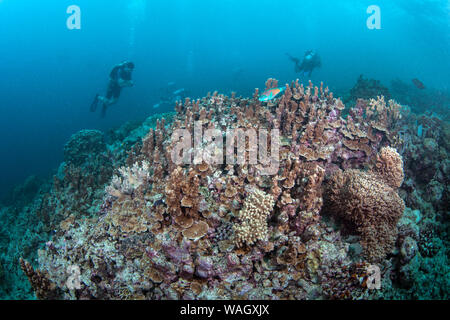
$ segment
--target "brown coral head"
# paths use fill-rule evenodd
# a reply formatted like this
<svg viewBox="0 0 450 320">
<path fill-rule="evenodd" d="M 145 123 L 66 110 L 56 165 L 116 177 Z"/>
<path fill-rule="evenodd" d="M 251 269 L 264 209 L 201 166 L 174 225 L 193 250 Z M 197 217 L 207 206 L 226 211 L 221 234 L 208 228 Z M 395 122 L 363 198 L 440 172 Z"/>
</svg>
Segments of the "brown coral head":
<svg viewBox="0 0 450 320">
<path fill-rule="evenodd" d="M 181 227 L 181 228 L 186 229 L 190 228 L 193 224 L 194 221 L 192 217 L 189 217 L 184 215 L 180 215 L 180 216 L 175 217 L 175 223 Z"/>
<path fill-rule="evenodd" d="M 293 188 L 295 185 L 295 179 L 290 178 L 286 178 L 288 179 L 284 180 L 283 185 L 284 188 L 289 189 Z"/>
<path fill-rule="evenodd" d="M 208 163 L 204 162 L 198 165 L 197 166 L 198 171 L 200 172 L 204 172 L 208 171 L 209 167 Z"/>
<path fill-rule="evenodd" d="M 192 281 L 190 285 L 190 288 L 195 295 L 198 295 L 202 293 L 203 289 L 203 285 L 202 283 L 197 281 Z"/>
<path fill-rule="evenodd" d="M 193 206 L 193 202 L 191 198 L 187 196 L 184 196 L 181 201 L 181 206 L 183 207 L 192 208 Z"/>
<path fill-rule="evenodd" d="M 161 283 L 163 280 L 164 279 L 162 275 L 157 269 L 153 268 L 151 268 L 147 273 L 148 277 L 152 282 L 157 283 Z"/>
<path fill-rule="evenodd" d="M 191 226 L 190 228 L 186 229 L 182 232 L 184 237 L 194 241 L 198 240 L 207 234 L 208 229 L 209 227 L 207 223 L 203 221 L 199 221 Z"/>
<path fill-rule="evenodd" d="M 293 199 L 292 199 L 290 194 L 289 193 L 285 191 L 285 193 L 284 191 L 281 197 L 281 204 L 284 205 L 290 204 L 293 203 Z"/>
<path fill-rule="evenodd" d="M 380 151 L 377 156 L 377 160 L 375 170 L 386 183 L 393 188 L 399 188 L 403 182 L 404 176 L 403 167 L 403 163 L 402 158 L 395 148 L 387 147 L 383 147 Z"/>
<path fill-rule="evenodd" d="M 397 223 L 403 213 L 404 207 L 404 202 L 390 185 L 380 178 L 378 174 L 371 172 L 367 172 L 360 170 L 351 169 L 344 172 L 338 171 L 332 177 L 328 186 L 327 195 L 326 206 L 330 212 L 339 216 L 347 223 L 348 227 L 361 235 L 361 244 L 364 250 L 364 254 L 369 262 L 377 262 L 382 260 L 393 248 L 397 235 Z"/>
<path fill-rule="evenodd" d="M 233 186 L 230 184 L 229 183 L 225 191 L 225 196 L 228 198 L 232 198 L 236 196 L 237 194 L 237 189 Z"/>
</svg>

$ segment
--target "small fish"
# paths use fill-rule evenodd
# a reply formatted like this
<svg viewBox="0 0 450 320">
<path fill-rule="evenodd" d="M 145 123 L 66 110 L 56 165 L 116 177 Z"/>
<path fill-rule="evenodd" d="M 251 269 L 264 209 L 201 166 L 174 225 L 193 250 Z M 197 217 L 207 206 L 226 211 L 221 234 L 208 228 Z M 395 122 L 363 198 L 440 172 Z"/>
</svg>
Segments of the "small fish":
<svg viewBox="0 0 450 320">
<path fill-rule="evenodd" d="M 277 88 L 272 88 L 267 90 L 263 92 L 259 98 L 259 101 L 265 102 L 273 99 L 285 90 L 285 87 L 281 87 Z"/>
<path fill-rule="evenodd" d="M 413 84 L 419 89 L 425 89 L 425 87 L 423 83 L 419 80 L 417 78 L 413 78 L 415 79 L 412 79 Z"/>
<path fill-rule="evenodd" d="M 183 88 L 179 89 L 173 92 L 174 97 L 175 96 L 180 95 L 183 91 L 184 93 L 184 90 L 186 89 Z"/>
<path fill-rule="evenodd" d="M 159 108 L 160 107 L 160 103 L 156 103 L 158 104 L 153 105 L 153 109 Z"/>
</svg>

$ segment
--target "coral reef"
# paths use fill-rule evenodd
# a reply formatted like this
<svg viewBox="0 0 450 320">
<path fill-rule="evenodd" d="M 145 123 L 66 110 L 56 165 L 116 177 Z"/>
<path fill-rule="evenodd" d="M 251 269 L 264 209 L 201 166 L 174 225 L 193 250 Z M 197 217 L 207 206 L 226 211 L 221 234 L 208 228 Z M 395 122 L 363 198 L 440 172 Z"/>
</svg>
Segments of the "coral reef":
<svg viewBox="0 0 450 320">
<path fill-rule="evenodd" d="M 425 90 L 420 90 L 411 83 L 406 83 L 398 78 L 391 81 L 389 90 L 392 94 L 393 99 L 394 99 L 403 105 L 409 106 L 413 112 L 420 114 L 422 113 L 437 114 L 446 121 L 450 121 L 450 93 L 448 89 L 445 91 L 432 88 L 428 88 Z"/>
<path fill-rule="evenodd" d="M 76 292 L 78 298 L 181 298 L 186 299 L 227 298 L 300 298 L 299 291 L 309 297 L 311 286 L 315 286 L 314 292 L 321 291 L 320 284 L 345 264 L 351 269 L 351 263 L 344 243 L 334 241 L 340 235 L 327 227 L 320 217 L 322 205 L 322 186 L 326 173 L 349 168 L 360 168 L 375 158 L 380 147 L 395 138 L 399 107 L 391 100 L 387 105 L 381 97 L 358 106 L 346 120 L 339 115 L 345 106 L 327 88 L 301 85 L 298 81 L 288 85 L 281 99 L 262 104 L 258 99 L 258 90 L 252 99 L 228 97 L 215 92 L 195 101 L 189 99 L 176 105 L 177 114 L 171 124 L 160 121 L 128 155 L 126 167 L 122 167 L 106 188 L 101 214 L 92 221 L 66 220 L 64 229 L 60 229 L 52 244 L 53 250 L 39 250 L 39 264 L 62 291 L 61 297 L 70 298 L 74 295 L 63 286 L 66 276 L 58 266 L 77 265 L 81 269 L 82 288 Z M 183 165 L 172 164 L 171 155 L 180 140 L 170 138 L 172 132 L 179 129 L 193 130 L 202 129 L 277 129 L 281 131 L 279 168 L 274 176 L 263 175 L 268 163 L 251 163 L 252 147 L 250 141 L 243 146 L 250 152 L 243 154 L 244 164 L 218 164 L 202 162 Z M 297 282 L 304 278 L 304 291 L 299 290 Z M 388 155 L 381 153 L 379 162 L 387 161 Z M 331 287 L 326 295 L 338 295 Z M 265 85 L 273 87 L 273 79 Z M 330 267 L 322 271 L 324 262 Z M 365 294 L 362 286 L 357 294 Z"/>
<path fill-rule="evenodd" d="M 140 125 L 128 124 L 114 133 L 103 136 L 97 132 L 81 132 L 66 145 L 66 158 L 48 191 L 37 198 L 29 210 L 40 229 L 33 231 L 35 244 L 24 253 L 23 246 L 14 252 L 16 268 L 22 268 L 38 298 L 65 299 L 366 299 L 423 297 L 448 298 L 447 280 L 436 272 L 448 272 L 446 228 L 444 221 L 448 191 L 448 142 L 441 141 L 449 136 L 445 124 L 426 116 L 419 121 L 402 106 L 377 94 L 347 107 L 323 85 L 301 84 L 298 80 L 290 83 L 279 98 L 266 102 L 259 101 L 259 89 L 249 99 L 212 92 L 200 99 L 175 103 L 176 113 L 148 119 Z M 217 138 L 234 129 L 240 129 L 234 138 L 211 151 L 204 133 L 218 131 Z M 261 138 L 261 129 L 270 133 L 265 144 L 266 149 L 278 151 L 263 159 L 253 138 Z M 383 283 L 380 290 L 370 288 L 370 268 L 378 265 Z M 67 288 L 68 270 L 73 265 L 79 269 L 80 288 Z M 417 161 L 415 152 L 410 150 L 411 144 L 438 151 Z M 441 284 L 438 289 L 426 291 L 428 282 L 434 277 L 440 277 Z M 187 162 L 175 163 L 172 157 L 183 151 Z M 429 173 L 422 179 L 417 169 L 427 163 Z M 209 161 L 218 152 L 228 161 L 217 162 Z M 266 89 L 279 85 L 275 79 L 268 79 Z M 10 270 L 14 261 L 0 262 Z M 1 240 L 6 234 L 5 229 L 0 229 Z M 176 134 L 182 131 L 190 134 L 182 137 Z M 419 124 L 423 131 L 419 137 Z"/>
<path fill-rule="evenodd" d="M 66 162 L 79 166 L 88 160 L 88 158 L 102 152 L 106 150 L 106 144 L 104 143 L 103 132 L 96 130 L 81 130 L 81 131 L 73 135 L 64 147 L 64 158 Z"/>
<path fill-rule="evenodd" d="M 44 178 L 42 179 L 35 175 L 31 175 L 23 183 L 23 184 L 15 186 L 6 196 L 1 202 L 5 206 L 14 206 L 18 208 L 22 208 L 32 201 L 41 191 L 43 193 L 49 190 L 45 189 L 49 187 Z"/>
<path fill-rule="evenodd" d="M 344 100 L 345 103 L 349 103 L 351 104 L 355 103 L 359 99 L 370 99 L 375 98 L 378 96 L 384 96 L 387 101 L 391 98 L 391 95 L 388 88 L 382 85 L 379 80 L 371 79 L 367 79 L 362 75 L 360 75 L 357 80 L 356 84 L 354 86 L 350 91 L 348 96 Z"/>
<path fill-rule="evenodd" d="M 137 127 L 131 127 L 127 124 L 105 135 L 97 131 L 84 131 L 71 137 L 70 142 L 65 145 L 65 162 L 61 164 L 58 172 L 52 179 L 43 179 L 33 176 L 26 180 L 24 184 L 16 187 L 9 201 L 0 206 L 0 261 L 2 268 L 0 295 L 1 299 L 30 299 L 35 297 L 29 282 L 20 266 L 20 258 L 26 259 L 36 268 L 39 248 L 52 247 L 51 237 L 55 235 L 55 230 L 71 228 L 73 224 L 79 217 L 95 215 L 105 207 L 103 202 L 104 188 L 110 180 L 114 167 L 119 167 L 125 164 L 127 154 L 123 148 L 127 145 L 132 146 L 142 139 L 151 127 L 156 125 L 157 117 L 151 116 Z M 77 156 L 77 152 L 83 150 L 83 156 Z M 172 114 L 164 114 L 169 120 Z"/>
</svg>

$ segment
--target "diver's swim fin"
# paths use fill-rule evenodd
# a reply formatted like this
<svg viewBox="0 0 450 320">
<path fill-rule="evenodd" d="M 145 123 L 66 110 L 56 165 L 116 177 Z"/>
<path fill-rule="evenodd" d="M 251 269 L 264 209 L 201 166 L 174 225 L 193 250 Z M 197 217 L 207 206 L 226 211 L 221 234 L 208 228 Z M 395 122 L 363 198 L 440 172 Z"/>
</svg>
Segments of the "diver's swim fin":
<svg viewBox="0 0 450 320">
<path fill-rule="evenodd" d="M 311 77 L 312 71 L 304 70 L 303 69 L 300 73 L 302 77 Z"/>
<path fill-rule="evenodd" d="M 99 98 L 98 100 L 99 94 L 97 94 L 94 99 L 93 103 L 91 104 L 90 109 L 91 112 L 95 112 L 98 104 Z"/>
</svg>

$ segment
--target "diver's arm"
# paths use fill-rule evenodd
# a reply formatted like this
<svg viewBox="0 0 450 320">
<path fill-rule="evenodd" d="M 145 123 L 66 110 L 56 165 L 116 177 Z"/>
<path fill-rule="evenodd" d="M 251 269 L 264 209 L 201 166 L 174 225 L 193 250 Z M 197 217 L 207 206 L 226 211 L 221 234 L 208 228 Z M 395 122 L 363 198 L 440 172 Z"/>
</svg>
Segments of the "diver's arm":
<svg viewBox="0 0 450 320">
<path fill-rule="evenodd" d="M 121 87 L 130 87 L 134 85 L 133 81 L 132 80 L 132 75 L 131 70 L 123 66 L 120 70 L 119 73 L 118 85 Z"/>
<path fill-rule="evenodd" d="M 299 59 L 294 57 L 287 53 L 286 54 L 290 60 L 297 64 L 300 62 Z"/>
<path fill-rule="evenodd" d="M 118 83 L 120 87 L 132 87 L 134 84 L 135 83 L 131 80 L 124 80 L 121 78 L 119 78 Z"/>
<path fill-rule="evenodd" d="M 121 78 L 119 78 L 118 81 L 118 85 L 121 87 L 129 87 L 133 86 L 133 82 L 130 80 L 125 80 Z"/>
</svg>

